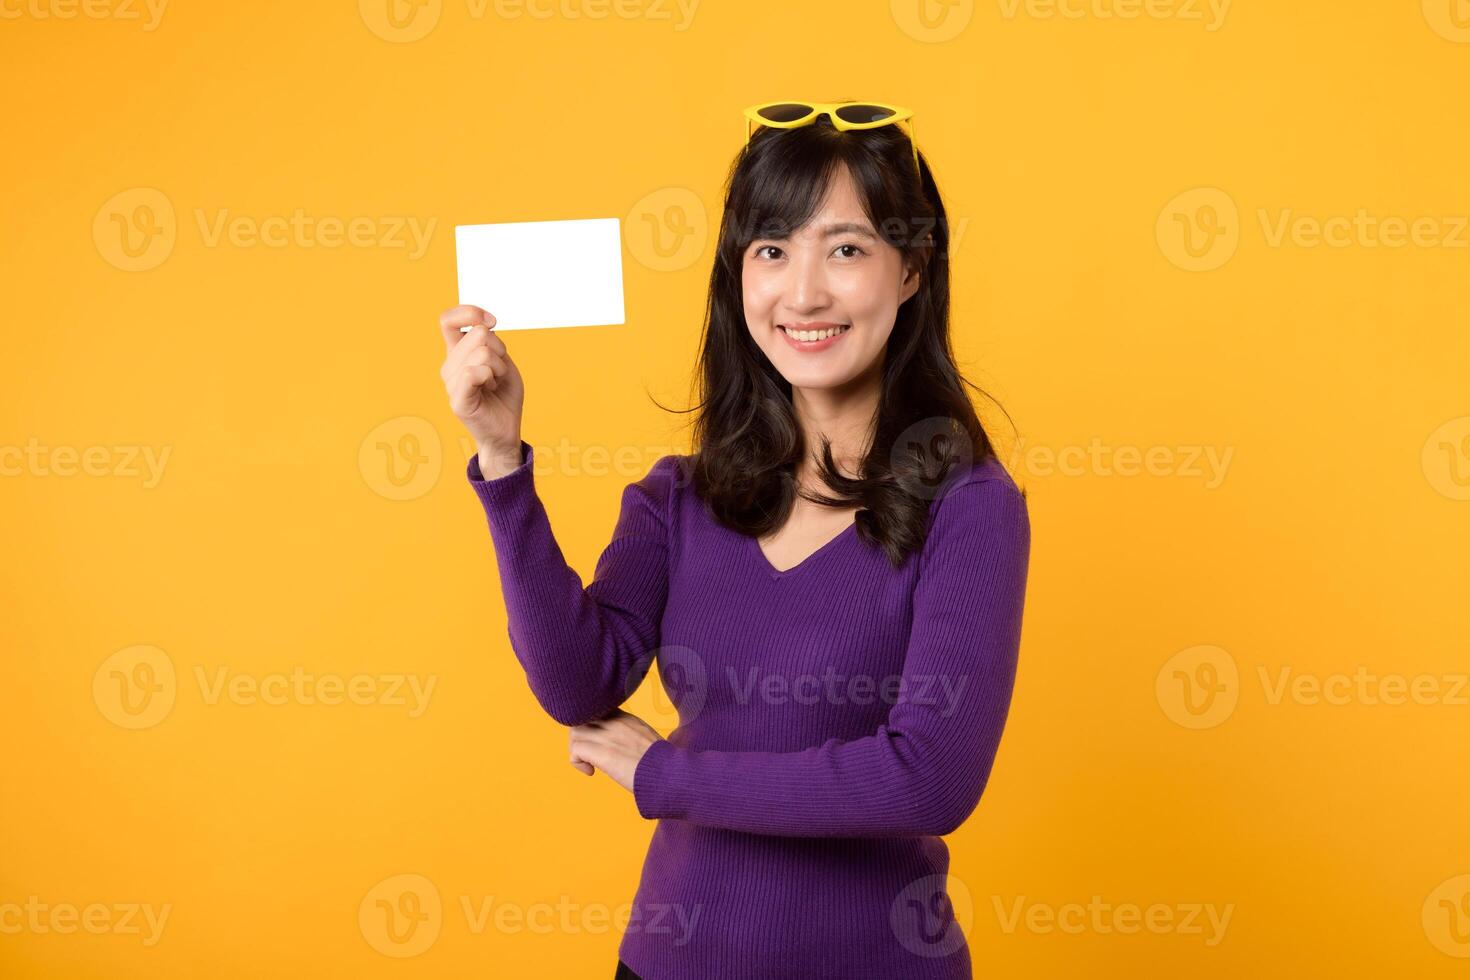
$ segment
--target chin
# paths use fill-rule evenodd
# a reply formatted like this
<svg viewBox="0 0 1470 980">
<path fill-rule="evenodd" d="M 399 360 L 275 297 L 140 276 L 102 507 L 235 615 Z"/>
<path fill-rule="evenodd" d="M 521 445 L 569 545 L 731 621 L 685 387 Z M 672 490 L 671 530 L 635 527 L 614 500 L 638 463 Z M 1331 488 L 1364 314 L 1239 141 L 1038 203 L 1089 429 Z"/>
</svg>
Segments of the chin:
<svg viewBox="0 0 1470 980">
<path fill-rule="evenodd" d="M 850 383 L 858 374 L 844 367 L 840 368 L 814 369 L 808 365 L 794 366 L 777 362 L 777 368 L 788 383 L 795 387 L 806 389 L 822 389 L 837 388 Z"/>
</svg>

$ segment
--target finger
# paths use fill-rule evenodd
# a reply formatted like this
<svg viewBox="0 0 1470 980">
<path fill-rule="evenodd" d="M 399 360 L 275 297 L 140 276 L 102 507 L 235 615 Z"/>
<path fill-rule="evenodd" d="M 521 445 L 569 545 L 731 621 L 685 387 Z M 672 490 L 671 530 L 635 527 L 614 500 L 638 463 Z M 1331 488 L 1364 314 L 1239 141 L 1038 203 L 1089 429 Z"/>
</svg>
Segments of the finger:
<svg viewBox="0 0 1470 980">
<path fill-rule="evenodd" d="M 502 369 L 506 358 L 492 350 L 489 346 L 481 345 L 472 348 L 466 353 L 464 363 L 468 365 L 481 364 L 490 364 Z M 496 374 L 503 373 L 503 370 L 498 369 Z"/>
<path fill-rule="evenodd" d="M 497 331 L 488 329 L 483 342 L 496 353 L 503 356 L 508 356 L 506 345 Z"/>
<path fill-rule="evenodd" d="M 441 377 L 447 384 L 455 377 L 466 363 L 468 358 L 481 344 L 479 339 L 484 333 L 483 327 L 478 327 L 470 333 L 461 336 L 445 357 L 440 369 Z"/>
<path fill-rule="evenodd" d="M 470 388 L 486 388 L 493 391 L 496 387 L 496 381 L 493 369 L 488 365 L 473 365 L 464 369 L 464 376 Z"/>
<path fill-rule="evenodd" d="M 591 768 L 591 764 L 583 756 L 578 744 L 577 740 L 574 738 L 570 740 L 569 749 L 569 760 L 570 764 L 584 772 Z"/>
<path fill-rule="evenodd" d="M 599 727 L 594 722 L 576 727 L 570 731 L 570 743 L 573 751 L 580 759 L 596 764 L 596 756 L 607 749 L 612 744 L 611 733 Z"/>
<path fill-rule="evenodd" d="M 503 342 L 483 325 L 476 325 L 471 330 L 447 357 L 440 371 L 445 378 L 466 364 L 489 363 L 494 366 L 496 378 L 502 377 L 511 372 L 510 358 Z"/>
<path fill-rule="evenodd" d="M 483 325 L 492 328 L 498 323 L 497 319 L 491 314 L 486 311 L 482 321 Z M 473 325 L 464 325 L 459 328 L 460 333 L 468 332 Z"/>
<path fill-rule="evenodd" d="M 479 405 L 479 391 L 487 379 L 476 380 L 474 372 L 489 372 L 488 367 L 467 368 L 463 373 L 456 376 L 448 387 L 451 409 L 458 417 L 467 417 L 473 413 Z"/>
<path fill-rule="evenodd" d="M 469 355 L 484 345 L 488 332 L 488 328 L 481 324 L 475 324 L 468 333 L 461 335 L 459 339 L 447 354 L 441 370 L 446 377 L 458 371 L 467 361 Z"/>
<path fill-rule="evenodd" d="M 595 772 L 595 768 L 590 764 L 573 759 L 571 762 L 572 766 L 587 775 L 592 776 Z"/>
<path fill-rule="evenodd" d="M 585 734 L 579 733 L 574 730 L 571 736 L 569 750 L 569 759 L 573 765 L 581 764 L 595 768 L 600 757 L 600 750 Z"/>
<path fill-rule="evenodd" d="M 441 332 L 446 343 L 446 348 L 452 350 L 461 338 L 466 327 L 482 324 L 493 327 L 497 319 L 487 311 L 479 307 L 471 305 L 460 305 L 445 311 L 440 317 Z"/>
</svg>

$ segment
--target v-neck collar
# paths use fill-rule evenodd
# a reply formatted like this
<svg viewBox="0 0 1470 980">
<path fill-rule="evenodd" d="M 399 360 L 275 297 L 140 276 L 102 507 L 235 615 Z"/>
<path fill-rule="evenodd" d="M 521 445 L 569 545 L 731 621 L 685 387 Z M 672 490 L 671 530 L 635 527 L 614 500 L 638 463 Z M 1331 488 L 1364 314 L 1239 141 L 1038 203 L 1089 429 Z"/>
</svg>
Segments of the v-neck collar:
<svg viewBox="0 0 1470 980">
<path fill-rule="evenodd" d="M 758 561 L 768 572 L 772 579 L 780 579 L 793 575 L 812 564 L 822 555 L 836 547 L 840 542 L 854 534 L 856 526 L 855 519 L 837 534 L 821 545 L 796 564 L 784 570 L 778 569 L 772 564 L 760 545 L 758 535 L 747 535 L 749 545 Z"/>
</svg>

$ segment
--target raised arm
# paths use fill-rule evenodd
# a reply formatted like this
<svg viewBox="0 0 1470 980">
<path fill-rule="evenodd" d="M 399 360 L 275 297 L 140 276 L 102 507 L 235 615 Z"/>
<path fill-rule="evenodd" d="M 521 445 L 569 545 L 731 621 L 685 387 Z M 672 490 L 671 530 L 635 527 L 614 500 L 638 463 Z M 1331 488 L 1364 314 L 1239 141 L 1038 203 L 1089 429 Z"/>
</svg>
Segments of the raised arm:
<svg viewBox="0 0 1470 980">
<path fill-rule="evenodd" d="M 483 479 L 477 456 L 468 460 L 467 477 L 484 508 L 495 551 L 506 608 L 510 645 L 525 672 L 532 692 L 551 718 L 569 727 L 600 718 L 631 696 L 657 645 L 668 585 L 668 509 L 678 458 L 672 454 L 659 459 L 645 477 L 623 489 L 621 511 L 611 540 L 596 564 L 593 581 L 584 589 L 579 576 L 565 561 L 533 483 L 533 448 L 521 441 L 522 465 L 500 477 Z"/>
<path fill-rule="evenodd" d="M 1014 484 L 1003 478 L 963 484 L 952 489 L 935 507 L 934 520 L 921 555 L 901 692 L 886 721 L 872 734 L 850 740 L 837 739 L 797 752 L 692 751 L 661 739 L 643 754 L 634 772 L 634 795 L 639 812 L 646 818 L 672 818 L 732 830 L 771 835 L 836 837 L 944 835 L 956 829 L 976 807 L 987 782 L 1009 708 L 1017 661 L 1030 543 L 1029 519 L 1024 499 Z"/>
</svg>

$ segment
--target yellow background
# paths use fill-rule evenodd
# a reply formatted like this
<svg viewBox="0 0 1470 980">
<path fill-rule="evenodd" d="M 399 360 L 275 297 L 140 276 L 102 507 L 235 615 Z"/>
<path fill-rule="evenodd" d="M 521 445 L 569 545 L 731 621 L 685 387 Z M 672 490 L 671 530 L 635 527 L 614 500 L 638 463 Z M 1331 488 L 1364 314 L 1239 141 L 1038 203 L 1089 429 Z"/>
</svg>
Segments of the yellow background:
<svg viewBox="0 0 1470 980">
<path fill-rule="evenodd" d="M 565 731 L 540 712 L 509 649 L 493 554 L 441 383 L 437 313 L 456 301 L 453 224 L 616 215 L 624 220 L 627 325 L 507 336 L 529 388 L 524 436 L 546 454 L 536 478 L 565 554 L 586 580 L 613 527 L 621 488 L 688 441 L 683 421 L 651 403 L 685 406 L 724 175 L 742 134 L 741 106 L 776 98 L 879 99 L 910 106 L 955 223 L 954 334 L 963 369 L 1010 410 L 1020 433 L 986 411 L 1029 498 L 1034 538 L 1021 667 L 1009 725 L 985 800 L 950 841 L 977 977 L 1461 976 L 1470 950 L 1467 746 L 1465 591 L 1470 525 L 1470 344 L 1466 182 L 1470 7 L 1464 1 L 1233 3 L 1220 21 L 1194 0 L 1157 3 L 1130 19 L 1089 0 L 1049 17 L 1043 4 L 703 2 L 687 20 L 675 4 L 630 1 L 594 19 L 578 0 L 526 9 L 444 0 L 388 13 L 386 2 L 169 4 L 151 30 L 143 6 L 6 0 L 0 34 L 5 89 L 0 448 L 42 447 L 0 479 L 4 540 L 0 902 L 171 908 L 159 942 L 120 932 L 0 931 L 0 974 L 13 978 L 611 976 L 620 935 L 608 922 L 631 900 L 651 827 L 621 788 L 568 766 Z M 262 679 L 298 668 L 315 676 L 434 678 L 428 707 L 207 699 L 197 673 Z M 1098 902 L 1231 909 L 1222 942 L 1181 928 L 1152 933 L 1003 925 L 1014 903 L 1053 911 Z M 1358 671 L 1439 680 L 1430 704 L 1270 697 L 1281 671 L 1323 680 Z M 1438 241 L 1377 248 L 1357 231 L 1339 247 L 1271 235 L 1283 214 L 1325 221 L 1358 214 L 1430 222 Z M 441 900 L 411 951 L 371 934 L 375 891 L 421 874 Z M 358 245 L 307 239 L 276 247 L 207 235 L 221 215 L 249 227 L 298 212 L 316 221 L 370 219 Z M 145 663 L 158 667 L 157 720 L 131 729 L 110 685 Z M 1153 448 L 1161 466 L 1133 476 L 1093 459 L 1059 472 L 1047 453 Z M 572 926 L 476 925 L 464 912 L 490 899 L 522 914 L 562 904 Z M 383 237 L 395 219 L 436 223 L 421 256 Z M 667 733 L 672 717 L 650 681 L 629 706 Z M 170 453 L 152 485 L 116 446 Z M 118 220 L 163 232 L 129 258 Z M 1218 481 L 1186 459 L 1206 449 L 1230 457 Z M 1209 718 L 1186 684 L 1216 678 Z M 97 465 L 66 477 L 66 447 Z"/>
</svg>

